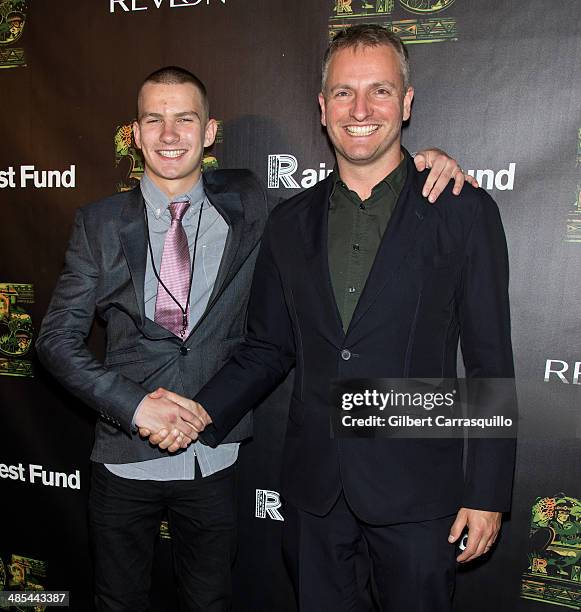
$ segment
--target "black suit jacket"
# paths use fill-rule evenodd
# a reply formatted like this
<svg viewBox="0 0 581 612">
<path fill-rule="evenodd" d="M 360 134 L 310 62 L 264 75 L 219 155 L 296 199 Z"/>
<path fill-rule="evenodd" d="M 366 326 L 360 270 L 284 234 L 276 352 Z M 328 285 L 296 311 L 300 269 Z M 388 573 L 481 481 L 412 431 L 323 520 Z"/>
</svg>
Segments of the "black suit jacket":
<svg viewBox="0 0 581 612">
<path fill-rule="evenodd" d="M 364 520 L 377 524 L 425 520 L 455 513 L 460 506 L 501 511 L 509 509 L 514 459 L 514 440 L 473 440 L 469 445 L 465 476 L 462 467 L 463 442 L 455 439 L 407 440 L 331 439 L 329 431 L 329 385 L 333 378 L 408 377 L 455 378 L 459 337 L 468 377 L 513 377 L 509 314 L 507 246 L 497 207 L 485 191 L 467 186 L 458 198 L 448 188 L 433 207 L 420 195 L 426 173 L 418 173 L 407 155 L 407 178 L 347 332 L 343 331 L 332 288 L 328 267 L 327 224 L 331 177 L 277 207 L 269 219 L 256 265 L 249 310 L 247 339 L 225 367 L 195 396 L 215 421 L 202 438 L 215 444 L 296 364 L 296 378 L 290 409 L 283 464 L 283 495 L 298 507 L 321 516 L 329 510 L 342 488 L 352 509 Z"/>
<path fill-rule="evenodd" d="M 142 196 L 139 187 L 78 209 L 64 265 L 36 343 L 37 352 L 44 365 L 66 388 L 99 413 L 92 459 L 99 462 L 122 463 L 162 457 L 162 451 L 143 440 L 131 430 L 131 422 L 135 409 L 146 394 L 161 386 L 190 397 L 220 369 L 243 339 L 246 313 L 252 275 L 260 240 L 268 213 L 266 194 L 254 175 L 245 170 L 219 170 L 203 174 L 205 194 L 229 225 L 228 236 L 213 292 L 206 309 L 185 342 L 144 316 L 144 285 L 147 251 L 147 237 Z M 95 316 L 104 321 L 107 335 L 106 354 L 104 364 L 93 356 L 85 343 Z M 241 440 L 251 435 L 251 421 L 244 418 L 225 441 Z"/>
</svg>

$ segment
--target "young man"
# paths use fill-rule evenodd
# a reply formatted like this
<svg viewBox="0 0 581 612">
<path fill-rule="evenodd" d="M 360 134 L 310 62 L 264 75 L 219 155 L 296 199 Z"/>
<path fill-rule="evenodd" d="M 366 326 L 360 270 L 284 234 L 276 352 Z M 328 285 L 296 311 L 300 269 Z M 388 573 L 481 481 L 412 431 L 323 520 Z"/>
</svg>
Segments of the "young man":
<svg viewBox="0 0 581 612">
<path fill-rule="evenodd" d="M 216 121 L 210 118 L 206 89 L 197 77 L 182 68 L 164 67 L 144 80 L 138 95 L 138 119 L 134 125 L 135 139 L 144 156 L 145 172 L 139 188 L 86 206 L 78 211 L 63 270 L 37 340 L 39 358 L 63 385 L 99 414 L 92 457 L 94 463 L 90 496 L 90 526 L 94 550 L 96 606 L 98 610 L 147 610 L 154 546 L 162 515 L 167 512 L 171 530 L 181 609 L 211 612 L 231 609 L 230 571 L 235 547 L 234 467 L 239 441 L 251 435 L 251 419 L 245 418 L 215 449 L 195 443 L 182 453 L 171 455 L 141 439 L 136 428 L 173 431 L 180 447 L 195 439 L 205 424 L 190 411 L 169 400 L 149 397 L 148 393 L 161 386 L 191 397 L 211 378 L 243 338 L 246 310 L 258 244 L 269 212 L 265 192 L 253 175 L 245 170 L 221 170 L 201 175 L 202 152 L 215 141 Z M 107 349 L 104 363 L 98 362 L 85 345 L 95 314 L 106 323 Z M 436 154 L 434 165 L 445 166 L 443 181 L 458 166 L 445 156 Z"/>
<path fill-rule="evenodd" d="M 514 440 L 471 440 L 463 475 L 461 439 L 333 439 L 329 432 L 329 395 L 331 379 L 384 378 L 456 378 L 457 342 L 461 339 L 467 377 L 510 378 L 514 375 L 510 335 L 507 248 L 497 207 L 485 191 L 468 189 L 455 199 L 448 188 L 432 208 L 422 195 L 424 178 L 401 145 L 401 125 L 409 118 L 414 91 L 410 85 L 407 52 L 399 38 L 380 26 L 361 24 L 339 33 L 329 46 L 323 65 L 321 116 L 335 150 L 338 170 L 324 181 L 279 206 L 270 216 L 258 256 L 249 308 L 247 340 L 224 367 L 191 401 L 164 391 L 153 396 L 175 400 L 211 423 L 200 436 L 214 445 L 295 365 L 296 375 L 284 450 L 282 492 L 286 500 L 285 549 L 301 612 L 369 610 L 365 586 L 358 583 L 355 561 L 362 548 L 367 550 L 380 608 L 387 612 L 450 612 L 454 584 L 456 544 L 464 528 L 468 529 L 468 547 L 456 559 L 463 563 L 488 552 L 496 539 L 503 511 L 509 510 L 514 460 Z M 172 442 L 172 436 L 154 435 L 151 442 Z"/>
</svg>

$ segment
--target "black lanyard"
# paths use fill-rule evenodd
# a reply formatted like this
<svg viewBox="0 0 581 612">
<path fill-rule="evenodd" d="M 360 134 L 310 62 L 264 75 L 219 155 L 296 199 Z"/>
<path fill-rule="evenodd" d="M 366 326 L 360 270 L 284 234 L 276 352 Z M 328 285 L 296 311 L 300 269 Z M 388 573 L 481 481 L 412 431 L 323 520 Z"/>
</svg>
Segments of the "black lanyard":
<svg viewBox="0 0 581 612">
<path fill-rule="evenodd" d="M 196 254 L 199 233 L 201 222 L 204 200 L 201 202 L 196 231 L 191 265 L 191 269 L 186 304 L 184 308 L 165 285 L 157 271 L 154 260 L 151 242 L 146 203 L 142 195 L 142 200 L 144 209 L 144 213 L 147 232 L 148 244 L 153 272 L 159 283 L 179 308 L 182 313 L 182 329 L 180 334 L 183 342 L 188 326 L 188 309 L 190 304 L 191 292 Z M 163 257 L 163 249 L 162 251 L 162 259 Z"/>
</svg>

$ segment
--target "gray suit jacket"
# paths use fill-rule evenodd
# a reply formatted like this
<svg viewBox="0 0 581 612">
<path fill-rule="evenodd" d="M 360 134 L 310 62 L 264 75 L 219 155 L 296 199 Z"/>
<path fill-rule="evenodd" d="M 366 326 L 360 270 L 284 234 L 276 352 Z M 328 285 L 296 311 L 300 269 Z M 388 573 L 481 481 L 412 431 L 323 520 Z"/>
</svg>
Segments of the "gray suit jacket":
<svg viewBox="0 0 581 612">
<path fill-rule="evenodd" d="M 146 393 L 162 386 L 190 398 L 220 369 L 243 339 L 248 298 L 258 245 L 268 214 L 266 194 L 255 176 L 247 170 L 220 170 L 204 174 L 204 187 L 208 198 L 228 223 L 229 229 L 226 245 L 213 292 L 205 312 L 183 344 L 180 339 L 144 316 L 144 292 L 147 239 L 142 197 L 139 188 L 79 208 L 65 258 L 65 263 L 40 331 L 36 347 L 41 362 L 68 390 L 99 413 L 92 459 L 99 462 L 122 463 L 151 459 L 161 456 L 162 451 L 143 440 L 131 430 L 131 422 L 135 409 Z M 95 316 L 105 321 L 107 339 L 105 363 L 98 361 L 85 344 Z M 241 420 L 224 441 L 229 442 L 239 441 L 251 435 L 252 425 L 250 416 Z"/>
</svg>

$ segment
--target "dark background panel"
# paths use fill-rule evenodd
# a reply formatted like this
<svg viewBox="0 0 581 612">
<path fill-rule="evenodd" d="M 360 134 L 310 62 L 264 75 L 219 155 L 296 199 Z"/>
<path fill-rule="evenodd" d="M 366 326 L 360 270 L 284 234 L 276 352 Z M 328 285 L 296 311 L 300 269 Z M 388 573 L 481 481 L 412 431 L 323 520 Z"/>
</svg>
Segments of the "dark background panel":
<svg viewBox="0 0 581 612">
<path fill-rule="evenodd" d="M 181 64 L 197 73 L 207 83 L 214 115 L 223 122 L 223 141 L 213 148 L 221 167 L 250 167 L 267 183 L 268 155 L 289 154 L 298 159 L 297 181 L 306 168 L 332 167 L 333 158 L 318 115 L 319 66 L 335 1 L 279 0 L 205 0 L 193 7 L 171 8 L 166 0 L 158 10 L 152 0 L 136 1 L 149 10 L 110 13 L 108 0 L 28 2 L 24 34 L 16 45 L 26 49 L 27 67 L 0 70 L 0 107 L 3 119 L 0 171 L 30 163 L 40 170 L 76 168 L 75 188 L 1 188 L 0 282 L 33 283 L 36 301 L 25 306 L 37 330 L 60 269 L 75 207 L 114 192 L 123 171 L 115 166 L 114 135 L 116 127 L 134 118 L 136 92 L 142 77 L 163 64 Z M 456 19 L 455 41 L 409 45 L 415 94 L 412 118 L 404 133 L 404 144 L 412 151 L 436 145 L 456 156 L 465 169 L 500 171 L 516 164 L 513 190 L 490 189 L 501 210 L 510 249 L 513 334 L 522 415 L 546 415 L 547 423 L 564 418 L 566 411 L 579 404 L 578 388 L 555 380 L 543 382 L 546 359 L 580 361 L 580 344 L 578 267 L 581 245 L 565 241 L 566 219 L 581 180 L 581 162 L 575 163 L 581 125 L 581 7 L 577 0 L 508 2 L 457 0 L 440 12 L 420 16 Z M 35 364 L 35 378 L 0 377 L 0 424 L 4 433 L 0 464 L 38 464 L 51 471 L 80 472 L 80 491 L 0 479 L 3 519 L 0 535 L 0 558 L 6 568 L 15 554 L 46 563 L 43 586 L 72 590 L 72 610 L 90 610 L 91 567 L 85 523 L 93 413 L 61 389 Z M 502 541 L 490 558 L 460 571 L 455 608 L 459 611 L 534 611 L 560 608 L 520 599 L 521 576 L 528 566 L 530 512 L 536 498 L 561 493 L 581 498 L 578 439 L 573 431 L 567 438 L 522 438 L 518 454 L 513 511 L 503 530 Z M 293 611 L 294 604 L 280 554 L 280 521 L 256 517 L 256 489 L 276 491 L 286 416 L 286 393 L 285 388 L 257 413 L 255 437 L 241 449 L 239 467 L 240 544 L 234 580 L 237 611 Z M 155 598 L 158 611 L 174 609 L 169 540 L 160 540 Z M 394 0 L 394 20 L 419 18 Z M 102 351 L 103 333 L 97 324 L 90 344 L 98 356 Z M 270 189 L 273 198 L 294 196 L 296 189 Z M 364 2 L 353 0 L 353 10 L 361 10 Z"/>
</svg>

